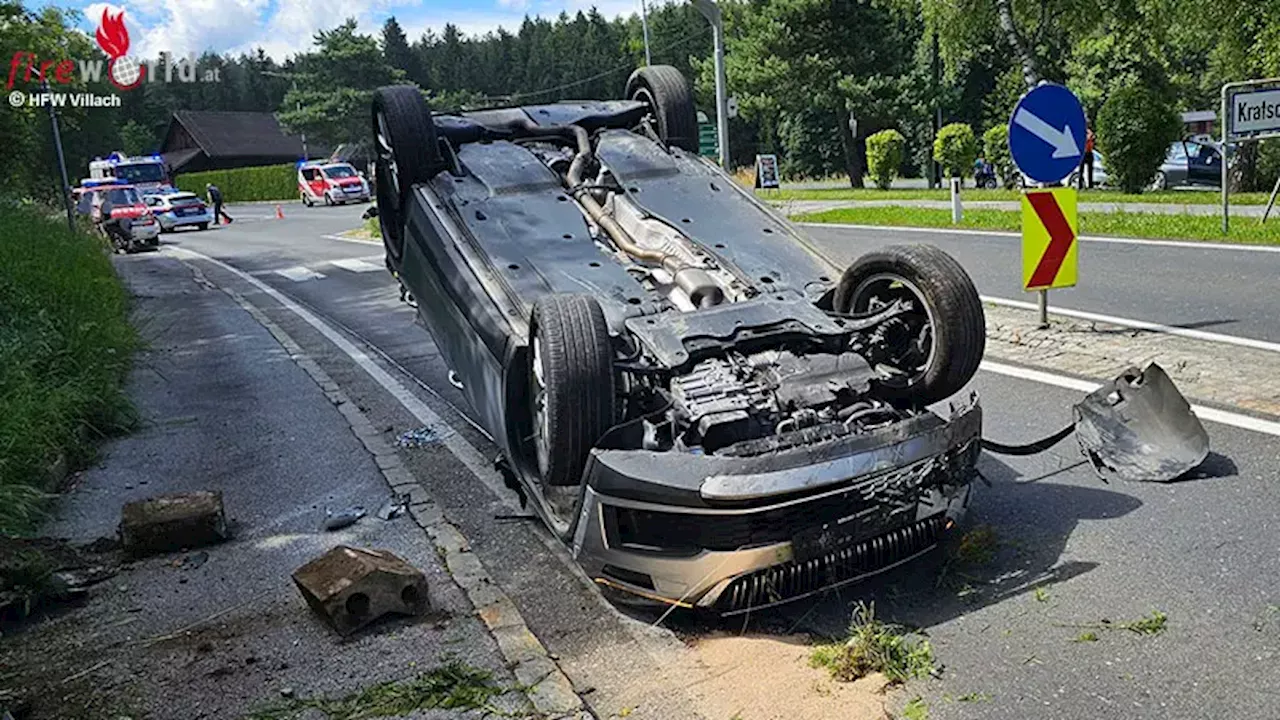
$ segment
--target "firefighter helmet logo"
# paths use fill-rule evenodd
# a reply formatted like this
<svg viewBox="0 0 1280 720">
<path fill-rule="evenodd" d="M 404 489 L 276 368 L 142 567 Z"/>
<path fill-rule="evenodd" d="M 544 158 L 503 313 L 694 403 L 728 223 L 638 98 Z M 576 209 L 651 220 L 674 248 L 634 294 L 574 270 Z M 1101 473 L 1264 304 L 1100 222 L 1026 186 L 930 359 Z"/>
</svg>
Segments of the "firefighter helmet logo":
<svg viewBox="0 0 1280 720">
<path fill-rule="evenodd" d="M 96 35 L 97 43 L 109 58 L 108 75 L 110 82 L 121 90 L 130 90 L 140 85 L 145 78 L 146 67 L 135 58 L 127 56 L 130 43 L 129 34 L 124 22 L 124 9 L 113 12 L 110 8 L 105 8 Z"/>
</svg>

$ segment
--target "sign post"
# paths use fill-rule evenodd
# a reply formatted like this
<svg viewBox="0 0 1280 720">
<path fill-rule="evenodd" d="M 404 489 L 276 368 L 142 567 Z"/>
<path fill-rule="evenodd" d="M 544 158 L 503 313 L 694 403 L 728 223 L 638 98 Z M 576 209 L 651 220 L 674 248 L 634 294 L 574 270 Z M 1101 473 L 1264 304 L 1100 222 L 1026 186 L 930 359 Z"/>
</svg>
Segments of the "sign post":
<svg viewBox="0 0 1280 720">
<path fill-rule="evenodd" d="M 1230 144 L 1280 137 L 1280 78 L 1274 78 L 1225 84 L 1222 89 L 1221 155 L 1222 159 L 1221 177 L 1222 207 L 1222 231 L 1225 236 L 1229 231 L 1229 180 L 1227 150 Z M 1270 204 L 1264 216 L 1269 214 Z M 1273 191 L 1272 202 L 1275 196 Z"/>
<path fill-rule="evenodd" d="M 776 154 L 756 155 L 756 189 L 780 189 L 780 179 Z"/>
<path fill-rule="evenodd" d="M 1014 162 L 1023 174 L 1041 185 L 1040 189 L 1024 189 L 1022 218 L 1023 232 L 1023 290 L 1039 292 L 1039 327 L 1048 327 L 1048 289 L 1075 286 L 1078 275 L 1078 223 L 1076 190 L 1069 188 L 1044 188 L 1058 184 L 1080 165 L 1085 144 L 1086 124 L 1082 106 L 1073 93 L 1064 86 L 1043 82 L 1019 100 L 1010 116 L 1009 127 L 1009 146 Z"/>
</svg>

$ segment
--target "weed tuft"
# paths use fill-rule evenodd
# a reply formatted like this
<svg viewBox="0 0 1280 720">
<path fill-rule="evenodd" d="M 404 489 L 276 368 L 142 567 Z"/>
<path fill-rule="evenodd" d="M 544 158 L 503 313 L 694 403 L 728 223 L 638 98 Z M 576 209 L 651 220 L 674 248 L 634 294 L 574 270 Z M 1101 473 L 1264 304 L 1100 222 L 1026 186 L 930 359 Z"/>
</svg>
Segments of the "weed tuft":
<svg viewBox="0 0 1280 720">
<path fill-rule="evenodd" d="M 903 720 L 928 720 L 929 714 L 928 707 L 924 700 L 920 696 L 916 696 L 905 704 L 901 713 Z"/>
<path fill-rule="evenodd" d="M 1129 622 L 1119 623 L 1118 627 L 1135 633 L 1141 635 L 1157 635 L 1162 633 L 1165 629 L 1167 621 L 1167 615 L 1161 611 L 1155 610 L 1148 615 L 1138 620 Z"/>
<path fill-rule="evenodd" d="M 512 690 L 495 683 L 488 671 L 471 667 L 457 661 L 451 662 L 407 681 L 381 683 L 337 699 L 317 698 L 294 698 L 283 704 L 264 709 L 246 716 L 243 720 L 294 720 L 309 711 L 319 711 L 329 720 L 362 720 L 405 716 L 420 710 L 437 709 L 460 710 L 480 710 L 486 713 L 502 716 L 507 714 L 492 704 L 493 699 Z"/>
<path fill-rule="evenodd" d="M 810 666 L 827 668 L 833 677 L 842 681 L 852 681 L 875 672 L 882 672 L 892 683 L 900 683 L 912 678 L 933 674 L 936 670 L 932 648 L 927 639 L 911 639 L 900 626 L 883 623 L 874 617 L 874 605 L 859 603 L 854 612 L 848 640 L 842 643 L 821 645 L 815 648 L 810 657 Z"/>
</svg>

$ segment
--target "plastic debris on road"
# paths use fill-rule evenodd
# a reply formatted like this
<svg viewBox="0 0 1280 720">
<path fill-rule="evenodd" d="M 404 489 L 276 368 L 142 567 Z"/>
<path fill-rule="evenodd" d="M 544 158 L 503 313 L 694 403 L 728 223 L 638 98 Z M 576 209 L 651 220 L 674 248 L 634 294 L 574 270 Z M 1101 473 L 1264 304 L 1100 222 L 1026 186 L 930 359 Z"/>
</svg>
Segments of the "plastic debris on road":
<svg viewBox="0 0 1280 720">
<path fill-rule="evenodd" d="M 327 510 L 324 525 L 325 531 L 336 531 L 350 526 L 355 524 L 367 514 L 365 508 L 358 506 L 354 506 L 338 512 Z"/>
<path fill-rule="evenodd" d="M 391 520 L 407 512 L 409 501 L 409 496 L 405 494 L 391 496 L 379 509 L 376 514 L 377 517 L 385 521 Z"/>
<path fill-rule="evenodd" d="M 434 444 L 441 439 L 439 433 L 426 426 L 403 432 L 397 439 L 397 445 L 402 448 L 414 449 L 423 447 Z"/>
</svg>

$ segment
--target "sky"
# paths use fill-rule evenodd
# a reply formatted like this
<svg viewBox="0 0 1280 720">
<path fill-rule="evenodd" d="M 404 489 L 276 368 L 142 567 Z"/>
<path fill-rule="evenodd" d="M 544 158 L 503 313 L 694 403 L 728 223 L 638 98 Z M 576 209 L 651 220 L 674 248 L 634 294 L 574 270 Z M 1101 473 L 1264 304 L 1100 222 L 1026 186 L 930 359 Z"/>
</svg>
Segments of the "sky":
<svg viewBox="0 0 1280 720">
<path fill-rule="evenodd" d="M 482 34 L 501 26 L 517 30 L 525 14 L 554 17 L 562 11 L 572 13 L 595 6 L 608 18 L 639 13 L 640 0 L 114 0 L 110 3 L 76 0 L 41 0 L 26 3 L 29 8 L 50 5 L 80 10 L 84 15 L 83 29 L 92 34 L 96 29 L 104 8 L 123 8 L 131 40 L 129 55 L 152 58 L 164 50 L 179 55 L 209 51 L 238 54 L 260 47 L 277 60 L 309 48 L 315 31 L 332 27 L 353 16 L 363 32 L 375 33 L 389 16 L 395 16 L 412 42 L 430 28 L 438 31 L 447 23 L 455 23 L 465 34 Z M 664 0 L 649 0 L 650 5 Z"/>
</svg>

